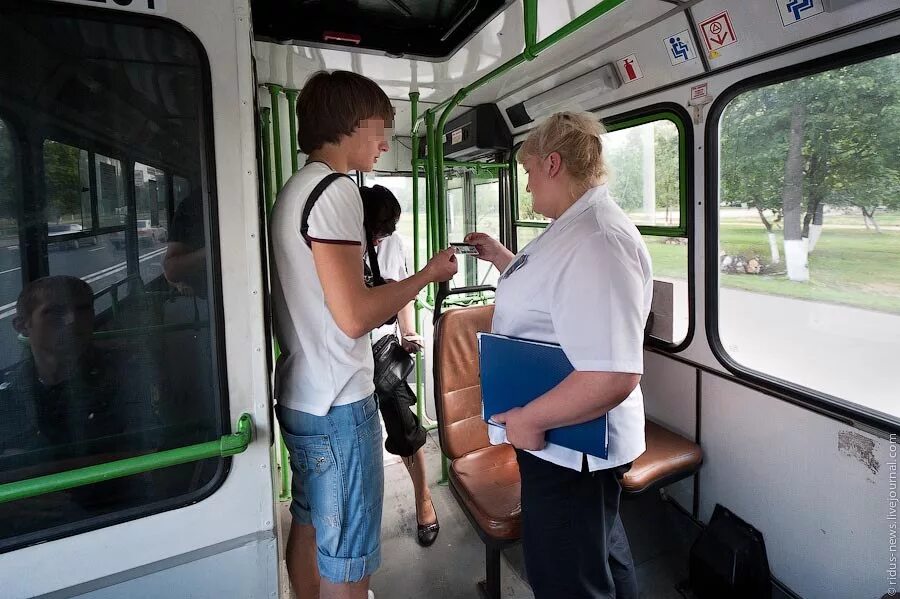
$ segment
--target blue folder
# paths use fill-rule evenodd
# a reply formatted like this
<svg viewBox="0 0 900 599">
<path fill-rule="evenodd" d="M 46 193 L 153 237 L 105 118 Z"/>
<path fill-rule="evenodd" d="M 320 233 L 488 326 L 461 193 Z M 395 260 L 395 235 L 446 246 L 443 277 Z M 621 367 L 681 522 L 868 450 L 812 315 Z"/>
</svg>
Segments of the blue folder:
<svg viewBox="0 0 900 599">
<path fill-rule="evenodd" d="M 515 338 L 489 333 L 477 333 L 478 342 L 483 410 L 483 418 L 490 423 L 493 416 L 516 407 L 522 407 L 555 387 L 571 373 L 574 369 L 559 345 Z M 605 459 L 608 454 L 607 416 L 583 423 L 550 430 L 547 434 L 547 442 Z"/>
</svg>

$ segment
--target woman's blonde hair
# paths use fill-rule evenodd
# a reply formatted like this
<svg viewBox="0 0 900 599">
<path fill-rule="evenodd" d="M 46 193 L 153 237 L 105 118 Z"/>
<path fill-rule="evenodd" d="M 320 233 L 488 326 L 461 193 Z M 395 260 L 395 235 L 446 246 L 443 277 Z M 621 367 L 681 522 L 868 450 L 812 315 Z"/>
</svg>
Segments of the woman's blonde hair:
<svg viewBox="0 0 900 599">
<path fill-rule="evenodd" d="M 530 133 L 518 152 L 518 161 L 523 163 L 529 157 L 544 158 L 553 152 L 558 152 L 571 177 L 580 183 L 585 183 L 598 179 L 605 182 L 607 175 L 607 168 L 604 160 L 601 135 L 607 132 L 595 116 L 585 112 L 560 112 L 549 117 Z"/>
</svg>

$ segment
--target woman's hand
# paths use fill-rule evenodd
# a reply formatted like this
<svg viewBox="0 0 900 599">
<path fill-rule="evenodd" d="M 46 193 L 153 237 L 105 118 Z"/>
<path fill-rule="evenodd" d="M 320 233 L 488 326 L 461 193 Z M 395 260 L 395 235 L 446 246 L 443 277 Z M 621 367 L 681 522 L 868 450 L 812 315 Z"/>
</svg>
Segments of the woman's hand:
<svg viewBox="0 0 900 599">
<path fill-rule="evenodd" d="M 491 262 L 501 273 L 515 256 L 498 241 L 484 233 L 476 232 L 472 232 L 465 237 L 464 242 L 476 247 L 479 253 L 477 258 Z"/>
<path fill-rule="evenodd" d="M 403 350 L 410 354 L 414 354 L 424 348 L 424 341 L 422 337 L 414 333 L 410 333 L 408 334 L 404 334 L 401 338 L 400 343 Z"/>
<path fill-rule="evenodd" d="M 520 408 L 515 408 L 506 412 L 494 415 L 491 420 L 505 426 L 507 439 L 513 446 L 519 449 L 536 451 L 542 449 L 546 446 L 545 431 L 529 419 L 524 409 Z"/>
</svg>

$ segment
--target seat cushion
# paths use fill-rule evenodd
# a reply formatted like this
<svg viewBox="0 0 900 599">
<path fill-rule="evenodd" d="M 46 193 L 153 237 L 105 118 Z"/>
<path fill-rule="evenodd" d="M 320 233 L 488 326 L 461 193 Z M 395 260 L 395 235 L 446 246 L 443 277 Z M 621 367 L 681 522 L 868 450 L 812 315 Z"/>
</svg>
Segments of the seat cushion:
<svg viewBox="0 0 900 599">
<path fill-rule="evenodd" d="M 627 493 L 638 493 L 661 481 L 668 484 L 693 473 L 698 469 L 702 461 L 702 451 L 698 444 L 655 423 L 648 420 L 645 427 L 646 441 L 646 451 L 636 459 L 622 481 L 622 490 Z"/>
<path fill-rule="evenodd" d="M 520 476 L 515 451 L 510 445 L 490 446 L 471 452 L 454 460 L 450 468 L 450 484 L 454 486 L 467 511 L 469 512 L 483 532 L 494 539 L 503 540 L 514 540 L 520 538 L 521 492 Z"/>
</svg>

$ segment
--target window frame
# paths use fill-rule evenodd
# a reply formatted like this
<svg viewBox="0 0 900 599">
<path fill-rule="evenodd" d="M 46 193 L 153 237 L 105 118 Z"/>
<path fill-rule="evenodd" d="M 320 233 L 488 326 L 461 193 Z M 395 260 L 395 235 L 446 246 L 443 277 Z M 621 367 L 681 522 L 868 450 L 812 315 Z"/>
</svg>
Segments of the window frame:
<svg viewBox="0 0 900 599">
<path fill-rule="evenodd" d="M 689 320 L 688 329 L 683 340 L 676 343 L 667 342 L 652 336 L 646 336 L 647 344 L 666 353 L 677 353 L 686 349 L 692 342 L 696 326 L 695 301 L 695 268 L 694 217 L 689 205 L 694 195 L 694 163 L 692 118 L 682 106 L 674 103 L 659 103 L 600 119 L 609 133 L 663 120 L 673 123 L 678 130 L 679 164 L 679 225 L 675 227 L 636 225 L 641 235 L 664 237 L 682 237 L 688 240 L 687 272 L 688 300 L 687 304 Z M 520 251 L 518 244 L 518 227 L 524 227 L 545 229 L 550 221 L 517 220 L 519 212 L 517 178 L 518 174 L 515 170 L 511 184 L 511 202 L 513 207 L 512 238 L 516 252 Z M 510 161 L 511 165 L 517 165 L 517 154 L 523 142 L 514 145 Z"/>
<path fill-rule="evenodd" d="M 199 81 L 198 97 L 199 103 L 198 170 L 196 174 L 205 203 L 209 279 L 208 300 L 212 380 L 216 406 L 210 414 L 219 424 L 218 438 L 231 430 L 231 397 L 228 382 L 218 209 L 214 114 L 211 61 L 205 46 L 197 35 L 181 23 L 164 16 L 130 13 L 77 5 L 40 2 L 23 8 L 27 12 L 53 17 L 88 19 L 104 23 L 162 29 L 180 37 L 197 52 Z M 15 105 L 0 100 L 0 116 L 14 132 L 25 131 L 24 137 L 14 139 L 20 150 L 19 158 L 21 193 L 23 198 L 34 200 L 44 189 L 34 189 L 34 181 L 26 183 L 25 167 L 28 160 L 39 160 L 40 179 L 43 186 L 43 141 L 48 138 L 77 147 L 87 142 L 95 153 L 100 152 L 122 163 L 125 195 L 134 195 L 133 169 L 136 161 L 166 171 L 172 178 L 182 172 L 177 165 L 158 166 L 153 160 L 147 161 L 139 154 L 130 152 L 91 135 L 83 135 L 64 127 L 50 114 L 48 120 L 34 125 L 15 112 Z M 84 521 L 64 524 L 19 536 L 0 548 L 0 556 L 28 547 L 75 536 L 191 506 L 209 498 L 222 488 L 232 467 L 232 457 L 217 458 L 216 472 L 203 486 L 191 492 L 128 508 L 118 510 Z M 28 254 L 22 253 L 23 286 L 34 277 Z M 24 250 L 26 239 L 20 234 L 20 246 Z M 63 241 L 66 237 L 56 235 L 54 241 Z M 114 229 L 123 230 L 128 224 Z M 94 296 L 105 293 L 106 288 Z"/>
<path fill-rule="evenodd" d="M 706 119 L 704 135 L 705 196 L 707 200 L 703 217 L 706 223 L 704 251 L 707 258 L 705 268 L 705 324 L 710 350 L 718 362 L 732 375 L 740 381 L 769 392 L 792 403 L 842 420 L 849 425 L 859 423 L 883 430 L 898 430 L 900 419 L 845 399 L 744 366 L 729 355 L 721 341 L 719 327 L 719 274 L 718 259 L 708 259 L 719 255 L 719 203 L 720 199 L 719 180 L 719 129 L 724 111 L 734 98 L 744 93 L 765 87 L 811 76 L 894 54 L 900 53 L 900 35 L 890 38 L 744 78 L 723 90 L 710 106 Z"/>
</svg>

